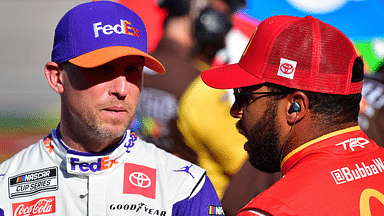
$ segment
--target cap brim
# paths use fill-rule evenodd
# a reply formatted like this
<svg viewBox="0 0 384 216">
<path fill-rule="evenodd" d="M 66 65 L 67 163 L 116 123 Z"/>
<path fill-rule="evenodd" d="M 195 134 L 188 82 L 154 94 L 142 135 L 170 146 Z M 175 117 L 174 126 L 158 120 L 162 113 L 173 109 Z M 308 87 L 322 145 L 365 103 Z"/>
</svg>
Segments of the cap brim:
<svg viewBox="0 0 384 216">
<path fill-rule="evenodd" d="M 79 56 L 68 61 L 71 63 L 81 67 L 87 68 L 91 68 L 100 66 L 115 59 L 126 56 L 135 55 L 144 57 L 145 61 L 144 65 L 153 70 L 159 73 L 165 73 L 165 69 L 163 65 L 157 60 L 153 57 L 144 52 L 141 51 L 135 48 L 122 46 L 114 46 L 112 47 L 107 47 L 92 51 Z"/>
<path fill-rule="evenodd" d="M 266 82 L 260 79 L 249 73 L 243 69 L 237 64 L 231 64 L 233 65 L 228 65 L 220 67 L 210 69 L 202 72 L 201 77 L 204 83 L 213 88 L 222 89 L 226 89 L 239 88 L 243 87 L 256 85 L 261 84 Z"/>
</svg>

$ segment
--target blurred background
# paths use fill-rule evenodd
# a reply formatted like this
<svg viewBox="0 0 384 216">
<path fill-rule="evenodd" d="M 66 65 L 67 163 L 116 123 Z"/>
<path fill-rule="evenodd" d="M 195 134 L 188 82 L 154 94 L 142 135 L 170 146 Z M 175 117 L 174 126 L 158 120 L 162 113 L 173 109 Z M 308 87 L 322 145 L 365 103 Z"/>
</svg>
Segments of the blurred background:
<svg viewBox="0 0 384 216">
<path fill-rule="evenodd" d="M 51 129 L 57 126 L 59 118 L 59 96 L 54 93 L 47 84 L 44 74 L 44 64 L 50 60 L 50 53 L 52 49 L 54 30 L 58 21 L 64 13 L 75 5 L 85 1 L 77 0 L 1 0 L 0 5 L 0 99 L 0 161 L 12 156 L 16 152 L 37 141 L 47 134 Z"/>
<path fill-rule="evenodd" d="M 275 15 L 313 16 L 338 28 L 350 38 L 359 54 L 364 57 L 366 74 L 373 74 L 383 68 L 384 50 L 384 0 L 273 0 L 269 1 L 247 0 L 114 0 L 131 8 L 142 17 L 148 29 L 149 51 L 164 64 L 167 71 L 163 77 L 155 74 L 146 69 L 144 87 L 138 108 L 138 114 L 131 128 L 141 137 L 178 156 L 196 163 L 205 168 L 221 198 L 227 185 L 242 166 L 247 156 L 243 148 L 244 138 L 239 135 L 234 126 L 235 120 L 230 119 L 229 111 L 233 98 L 231 91 L 212 92 L 203 85 L 199 79 L 200 72 L 208 68 L 238 62 L 249 39 L 260 22 L 266 18 Z M 82 0 L 0 0 L 0 163 L 17 152 L 47 135 L 60 121 L 60 104 L 59 97 L 48 85 L 44 75 L 44 64 L 50 60 L 55 27 L 61 17 L 74 6 L 89 1 Z M 375 104 L 366 113 L 368 117 L 362 119 L 376 118 L 374 109 L 379 110 L 384 104 L 383 87 L 371 94 L 367 103 Z M 275 179 L 266 178 L 259 180 L 267 183 L 259 187 L 259 192 L 267 188 Z M 384 136 L 379 127 L 377 134 L 384 140 Z M 364 127 L 369 127 L 369 120 L 365 120 Z M 221 130 L 226 123 L 230 129 Z M 221 110 L 213 110 L 216 106 Z M 235 213 L 238 207 L 234 208 Z"/>
<path fill-rule="evenodd" d="M 44 64 L 49 60 L 53 42 L 54 29 L 61 16 L 72 7 L 87 1 L 83 0 L 2 0 L 0 4 L 0 119 L 0 162 L 15 152 L 36 141 L 44 134 L 49 132 L 51 128 L 56 127 L 59 119 L 59 97 L 47 85 L 44 74 Z M 262 1 L 247 1 L 246 8 L 235 9 L 242 12 L 237 17 L 247 20 L 249 18 L 258 22 L 272 15 L 279 14 L 288 14 L 300 16 L 311 15 L 335 26 L 347 34 L 355 44 L 357 49 L 364 57 L 367 73 L 377 70 L 383 64 L 384 52 L 384 4 L 382 0 L 328 0 L 320 1 L 298 0 L 284 0 Z M 210 0 L 202 0 L 198 1 L 192 1 L 191 6 L 195 11 L 202 8 Z M 239 51 L 233 53 L 242 53 L 241 48 Z M 227 1 L 232 3 L 237 1 Z"/>
</svg>

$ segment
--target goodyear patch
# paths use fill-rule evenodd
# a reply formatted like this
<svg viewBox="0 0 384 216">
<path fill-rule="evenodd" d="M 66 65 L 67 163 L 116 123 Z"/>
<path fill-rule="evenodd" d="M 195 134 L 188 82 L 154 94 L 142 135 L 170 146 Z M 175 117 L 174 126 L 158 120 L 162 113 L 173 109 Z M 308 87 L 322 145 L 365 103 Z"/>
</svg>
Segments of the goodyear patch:
<svg viewBox="0 0 384 216">
<path fill-rule="evenodd" d="M 47 191 L 54 191 L 58 189 L 58 176 L 57 178 L 58 171 L 57 167 L 49 167 L 51 168 L 42 169 L 24 173 L 9 178 L 9 198 L 12 199 L 12 198 L 30 196 L 39 193 Z"/>
</svg>

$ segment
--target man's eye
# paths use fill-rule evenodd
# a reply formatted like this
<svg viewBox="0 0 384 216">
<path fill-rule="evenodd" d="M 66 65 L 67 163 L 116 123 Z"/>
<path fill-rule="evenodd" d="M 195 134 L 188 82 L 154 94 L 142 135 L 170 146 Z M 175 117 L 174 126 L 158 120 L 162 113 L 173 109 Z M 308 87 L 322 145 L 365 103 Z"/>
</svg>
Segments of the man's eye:
<svg viewBox="0 0 384 216">
<path fill-rule="evenodd" d="M 105 65 L 101 65 L 101 66 L 96 67 L 94 71 L 99 75 L 106 75 L 110 73 L 111 72 L 111 68 L 109 66 Z"/>
<path fill-rule="evenodd" d="M 240 103 L 243 105 L 247 104 L 249 102 L 249 98 L 248 95 L 241 95 L 240 99 Z"/>
<path fill-rule="evenodd" d="M 128 66 L 130 67 L 126 67 L 125 70 L 127 73 L 142 73 L 140 72 L 144 69 L 143 68 L 142 66 Z"/>
</svg>

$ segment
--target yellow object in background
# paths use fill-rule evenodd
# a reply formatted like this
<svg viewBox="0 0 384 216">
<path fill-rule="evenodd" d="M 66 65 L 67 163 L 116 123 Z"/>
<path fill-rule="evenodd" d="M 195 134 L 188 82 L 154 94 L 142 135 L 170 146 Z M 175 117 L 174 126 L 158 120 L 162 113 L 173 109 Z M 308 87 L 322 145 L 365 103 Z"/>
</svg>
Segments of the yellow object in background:
<svg viewBox="0 0 384 216">
<path fill-rule="evenodd" d="M 198 159 L 198 165 L 207 170 L 207 174 L 211 180 L 221 200 L 225 189 L 232 177 L 240 168 L 247 157 L 247 152 L 242 148 L 247 139 L 238 132 L 235 125 L 238 120 L 231 117 L 230 112 L 231 105 L 229 92 L 226 90 L 213 89 L 204 84 L 199 76 L 192 83 L 185 92 L 180 102 L 179 111 L 178 127 L 183 135 L 188 146 L 192 148 L 197 153 Z"/>
</svg>

